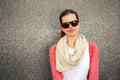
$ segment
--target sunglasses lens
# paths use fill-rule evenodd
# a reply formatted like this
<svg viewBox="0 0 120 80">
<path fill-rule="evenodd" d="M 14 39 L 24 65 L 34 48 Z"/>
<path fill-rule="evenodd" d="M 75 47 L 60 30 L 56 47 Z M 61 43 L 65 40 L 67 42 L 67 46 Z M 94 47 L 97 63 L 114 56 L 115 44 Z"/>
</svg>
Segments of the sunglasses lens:
<svg viewBox="0 0 120 80">
<path fill-rule="evenodd" d="M 69 27 L 69 23 L 63 23 L 61 26 L 66 29 L 67 28 Z"/>
<path fill-rule="evenodd" d="M 79 22 L 78 20 L 74 20 L 76 21 L 72 21 L 71 24 L 73 27 L 77 26 Z"/>
<path fill-rule="evenodd" d="M 79 21 L 78 20 L 74 20 L 76 21 L 73 21 L 61 24 L 62 27 L 66 29 L 68 28 L 70 24 L 74 27 L 76 27 L 78 25 Z"/>
</svg>

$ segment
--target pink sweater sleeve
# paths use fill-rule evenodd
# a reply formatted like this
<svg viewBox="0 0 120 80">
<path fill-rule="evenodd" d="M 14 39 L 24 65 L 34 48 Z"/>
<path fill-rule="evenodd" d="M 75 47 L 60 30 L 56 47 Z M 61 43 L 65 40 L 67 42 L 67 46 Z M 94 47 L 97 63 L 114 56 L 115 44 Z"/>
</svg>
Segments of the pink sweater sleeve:
<svg viewBox="0 0 120 80">
<path fill-rule="evenodd" d="M 56 44 L 55 44 L 50 48 L 49 53 L 50 63 L 52 74 L 53 80 L 62 80 L 62 73 L 57 71 L 56 68 L 56 61 L 55 57 L 56 59 L 55 54 L 56 48 Z"/>
<path fill-rule="evenodd" d="M 98 80 L 99 74 L 99 65 L 98 61 L 99 63 L 98 58 L 98 49 L 96 45 L 92 42 L 89 42 L 90 47 L 89 45 L 90 58 L 90 68 L 88 78 L 88 80 Z"/>
</svg>

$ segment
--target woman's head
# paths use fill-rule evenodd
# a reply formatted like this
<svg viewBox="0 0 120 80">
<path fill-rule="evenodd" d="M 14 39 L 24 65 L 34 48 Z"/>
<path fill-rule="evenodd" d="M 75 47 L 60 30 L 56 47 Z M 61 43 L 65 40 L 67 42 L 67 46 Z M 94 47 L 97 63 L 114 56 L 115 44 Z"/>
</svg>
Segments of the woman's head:
<svg viewBox="0 0 120 80">
<path fill-rule="evenodd" d="M 60 23 L 61 25 L 62 23 L 62 17 L 63 17 L 69 14 L 74 14 L 76 17 L 78 21 L 79 19 L 77 12 L 73 11 L 75 10 L 69 9 L 67 9 L 65 10 L 61 13 L 59 17 Z"/>
<path fill-rule="evenodd" d="M 67 9 L 65 10 L 60 14 L 59 19 L 61 24 L 60 28 L 61 32 L 61 37 L 63 37 L 65 35 L 70 36 L 78 34 L 80 24 L 79 21 L 78 15 L 75 11 L 70 9 Z"/>
</svg>

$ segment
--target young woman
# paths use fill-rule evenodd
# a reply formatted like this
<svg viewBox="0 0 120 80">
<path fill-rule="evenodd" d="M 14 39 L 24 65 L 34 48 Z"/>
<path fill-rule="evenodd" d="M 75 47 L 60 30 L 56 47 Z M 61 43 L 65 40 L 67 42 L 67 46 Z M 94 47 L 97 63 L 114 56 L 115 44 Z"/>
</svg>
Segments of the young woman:
<svg viewBox="0 0 120 80">
<path fill-rule="evenodd" d="M 98 80 L 98 73 L 99 69 L 98 62 L 98 49 L 96 45 L 93 42 L 87 41 L 83 34 L 79 33 L 80 26 L 80 22 L 78 16 L 78 14 L 74 11 L 70 9 L 67 9 L 63 11 L 59 17 L 60 21 L 61 24 L 59 29 L 61 30 L 61 37 L 57 44 L 55 44 L 52 46 L 51 47 L 49 53 L 51 69 L 53 78 L 53 80 Z"/>
</svg>

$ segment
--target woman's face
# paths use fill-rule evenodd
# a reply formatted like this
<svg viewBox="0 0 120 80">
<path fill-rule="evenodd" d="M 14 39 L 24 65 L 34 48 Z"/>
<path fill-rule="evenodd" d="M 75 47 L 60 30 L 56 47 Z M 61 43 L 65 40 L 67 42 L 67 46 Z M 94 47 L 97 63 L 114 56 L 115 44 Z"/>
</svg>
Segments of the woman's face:
<svg viewBox="0 0 120 80">
<path fill-rule="evenodd" d="M 66 35 L 67 36 L 74 36 L 78 35 L 80 25 L 80 21 L 77 26 L 73 26 L 70 24 L 68 28 L 65 29 L 64 27 L 60 26 L 60 30 L 62 30 Z M 77 19 L 75 14 L 69 14 L 62 17 L 62 23 L 65 23 L 77 20 Z"/>
</svg>

